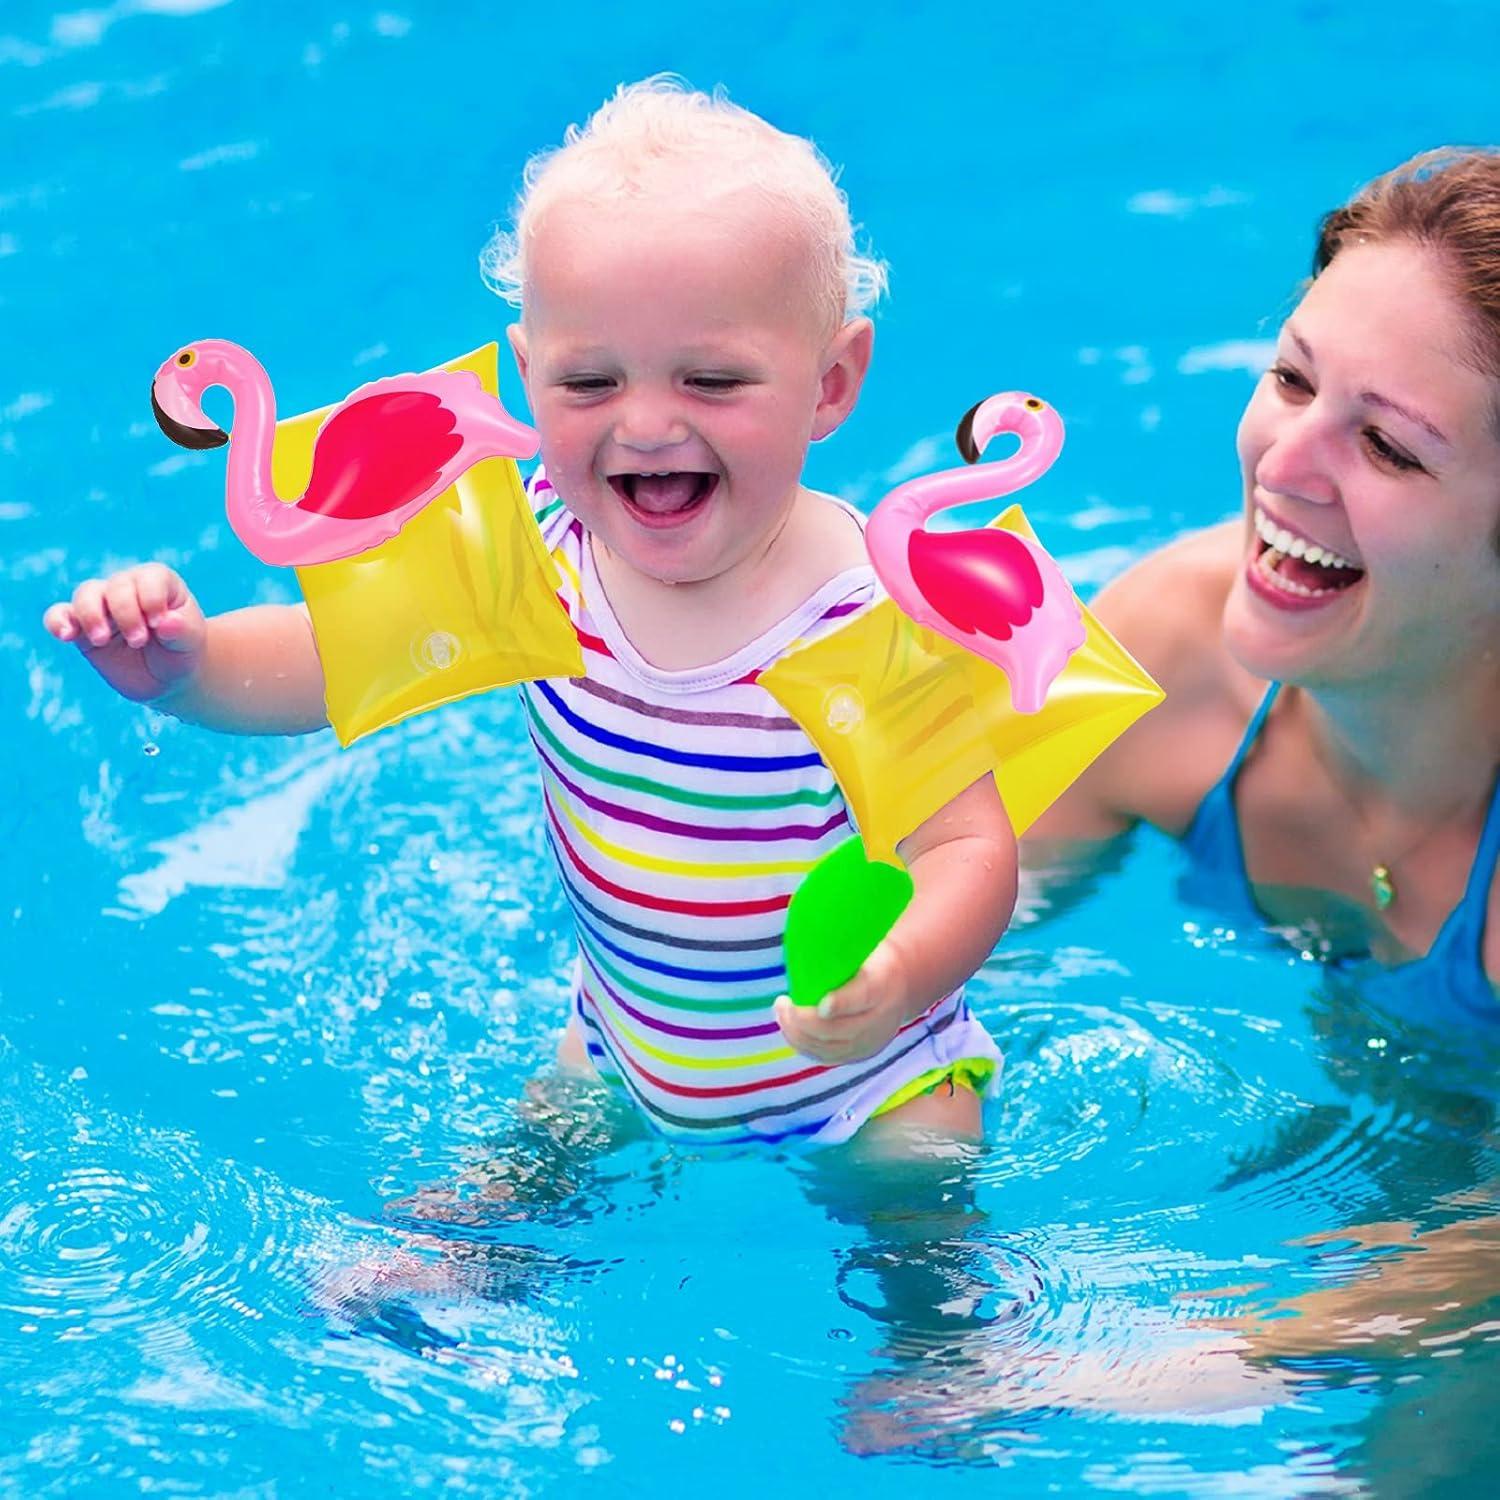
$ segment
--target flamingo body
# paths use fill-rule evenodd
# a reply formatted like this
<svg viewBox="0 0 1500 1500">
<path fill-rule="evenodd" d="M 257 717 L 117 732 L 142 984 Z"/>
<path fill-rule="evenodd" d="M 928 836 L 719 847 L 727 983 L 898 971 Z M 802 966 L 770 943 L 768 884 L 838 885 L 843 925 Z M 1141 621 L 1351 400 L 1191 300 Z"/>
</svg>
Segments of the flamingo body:
<svg viewBox="0 0 1500 1500">
<path fill-rule="evenodd" d="M 939 534 L 919 529 L 909 539 L 909 564 L 913 581 L 941 616 L 958 632 L 1007 642 L 1016 627 L 1025 627 L 1043 601 L 1043 582 L 1040 570 L 1020 537 L 1008 532 L 992 530 Z"/>
<path fill-rule="evenodd" d="M 302 510 L 343 519 L 364 519 L 397 511 L 431 493 L 448 462 L 464 448 L 454 413 L 432 392 L 398 390 L 347 402 L 327 418 L 317 436 L 312 470 L 306 491 L 296 503 Z"/>
<path fill-rule="evenodd" d="M 316 435 L 311 473 L 305 493 L 288 504 L 276 494 L 270 475 L 275 425 L 275 400 L 266 372 L 246 350 L 223 340 L 205 340 L 186 346 L 160 367 L 151 387 L 153 407 L 165 433 L 189 447 L 230 445 L 225 507 L 236 535 L 258 558 L 277 566 L 304 566 L 349 558 L 383 543 L 478 461 L 492 457 L 530 457 L 537 449 L 536 432 L 511 418 L 472 372 L 441 371 L 394 376 L 361 386 L 330 412 Z M 236 405 L 233 432 L 226 436 L 202 415 L 201 394 L 215 384 L 229 389 Z"/>
<path fill-rule="evenodd" d="M 1008 676 L 1014 708 L 1026 714 L 1040 710 L 1048 689 L 1086 637 L 1082 613 L 1065 578 L 1048 553 L 1026 537 L 989 528 L 951 533 L 926 532 L 925 521 L 941 509 L 1006 496 L 1039 478 L 1054 462 L 1063 442 L 1063 426 L 1055 411 L 1026 393 L 1004 393 L 979 404 L 960 426 L 960 450 L 977 458 L 994 436 L 1005 431 L 1021 438 L 1020 450 L 1005 460 L 920 477 L 896 488 L 877 505 L 867 524 L 866 541 L 875 571 L 898 607 L 912 619 L 999 667 Z"/>
</svg>

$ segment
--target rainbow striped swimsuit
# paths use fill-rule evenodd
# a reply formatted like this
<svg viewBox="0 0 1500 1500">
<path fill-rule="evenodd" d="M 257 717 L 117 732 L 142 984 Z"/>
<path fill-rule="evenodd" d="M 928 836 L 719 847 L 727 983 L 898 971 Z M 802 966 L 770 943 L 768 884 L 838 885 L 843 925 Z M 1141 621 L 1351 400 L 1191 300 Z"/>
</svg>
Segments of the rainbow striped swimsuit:
<svg viewBox="0 0 1500 1500">
<path fill-rule="evenodd" d="M 870 602 L 877 587 L 869 567 L 840 573 L 783 621 L 724 661 L 687 671 L 657 670 L 635 652 L 615 619 L 594 570 L 587 535 L 539 471 L 528 486 L 542 534 L 563 577 L 561 596 L 581 643 L 586 676 L 524 683 L 523 699 L 539 764 L 550 839 L 577 925 L 579 953 L 573 1002 L 591 1058 L 604 1078 L 627 1093 L 659 1131 L 696 1140 L 831 1143 L 847 1139 L 898 1089 L 931 1070 L 970 1058 L 993 1060 L 998 1081 L 1000 1054 L 957 990 L 941 999 L 872 1058 L 836 1067 L 820 1064 L 788 1047 L 771 1012 L 785 986 L 782 941 L 788 899 L 808 868 L 853 830 L 834 776 L 795 722 L 757 681 L 759 672 L 795 644 L 818 637 Z"/>
</svg>

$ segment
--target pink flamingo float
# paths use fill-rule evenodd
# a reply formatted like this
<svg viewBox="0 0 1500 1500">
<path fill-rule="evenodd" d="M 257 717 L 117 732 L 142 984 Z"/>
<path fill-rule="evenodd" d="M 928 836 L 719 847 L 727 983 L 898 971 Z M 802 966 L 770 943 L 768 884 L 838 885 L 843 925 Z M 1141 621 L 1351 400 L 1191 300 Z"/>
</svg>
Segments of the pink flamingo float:
<svg viewBox="0 0 1500 1500">
<path fill-rule="evenodd" d="M 1041 547 L 1019 535 L 996 527 L 937 534 L 923 529 L 926 518 L 948 507 L 1003 497 L 1035 481 L 1051 467 L 1063 445 L 1063 424 L 1054 410 L 1032 395 L 1010 391 L 981 401 L 958 425 L 958 446 L 967 463 L 975 464 L 993 437 L 1005 432 L 1020 437 L 1020 450 L 1002 461 L 927 475 L 902 484 L 879 503 L 867 522 L 866 541 L 875 571 L 897 606 L 912 619 L 999 667 L 1009 679 L 1014 707 L 1025 714 L 1039 711 L 1051 684 L 1086 637 L 1081 610 L 1059 567 Z"/>
<path fill-rule="evenodd" d="M 184 447 L 203 449 L 230 443 L 226 493 L 227 516 L 240 541 L 261 560 L 276 566 L 306 566 L 348 558 L 383 543 L 476 462 L 489 457 L 528 458 L 538 450 L 536 431 L 512 418 L 472 373 L 445 371 L 399 375 L 360 386 L 331 411 L 317 432 L 310 478 L 304 495 L 288 503 L 277 495 L 270 472 L 276 419 L 274 394 L 266 371 L 248 351 L 228 341 L 211 339 L 186 345 L 163 364 L 152 381 L 152 406 L 163 432 Z M 233 439 L 204 416 L 200 398 L 212 386 L 226 387 L 235 403 Z"/>
</svg>

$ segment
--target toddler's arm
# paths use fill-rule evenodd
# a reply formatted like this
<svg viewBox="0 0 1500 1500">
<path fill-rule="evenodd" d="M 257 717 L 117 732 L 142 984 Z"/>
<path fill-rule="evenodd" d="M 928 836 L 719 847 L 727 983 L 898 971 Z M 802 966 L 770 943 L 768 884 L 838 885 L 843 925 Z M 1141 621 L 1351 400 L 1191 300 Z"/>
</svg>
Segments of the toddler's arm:
<svg viewBox="0 0 1500 1500">
<path fill-rule="evenodd" d="M 985 775 L 901 842 L 899 850 L 914 882 L 911 903 L 854 977 L 814 1007 L 798 1007 L 785 997 L 777 1002 L 777 1018 L 788 1041 L 800 1052 L 831 1065 L 854 1061 L 878 1053 L 902 1027 L 978 971 L 1009 923 L 1017 892 L 1017 845 L 992 776 Z"/>
<path fill-rule="evenodd" d="M 307 612 L 303 606 L 256 606 L 207 619 L 178 574 L 160 564 L 146 564 L 80 585 L 69 602 L 53 604 L 43 617 L 46 628 L 58 641 L 73 642 L 109 685 L 132 701 L 148 703 L 180 719 L 224 732 L 247 734 L 294 734 L 327 727 L 323 674 Z"/>
</svg>

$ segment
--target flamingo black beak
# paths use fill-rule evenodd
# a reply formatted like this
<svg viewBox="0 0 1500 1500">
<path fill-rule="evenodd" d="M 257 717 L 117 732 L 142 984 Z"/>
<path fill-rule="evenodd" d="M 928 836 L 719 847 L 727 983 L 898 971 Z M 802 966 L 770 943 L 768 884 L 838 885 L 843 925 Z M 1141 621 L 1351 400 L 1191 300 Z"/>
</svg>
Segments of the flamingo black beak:
<svg viewBox="0 0 1500 1500">
<path fill-rule="evenodd" d="M 153 385 L 151 396 L 152 410 L 158 424 L 166 436 L 179 445 L 189 449 L 202 450 L 215 448 L 228 443 L 228 433 L 216 426 L 201 428 L 188 425 L 168 415 L 159 402 Z"/>
<path fill-rule="evenodd" d="M 970 408 L 959 421 L 955 434 L 955 441 L 959 452 L 965 463 L 970 464 L 977 463 L 982 455 L 973 437 L 973 421 L 983 401 L 980 401 Z"/>
</svg>

